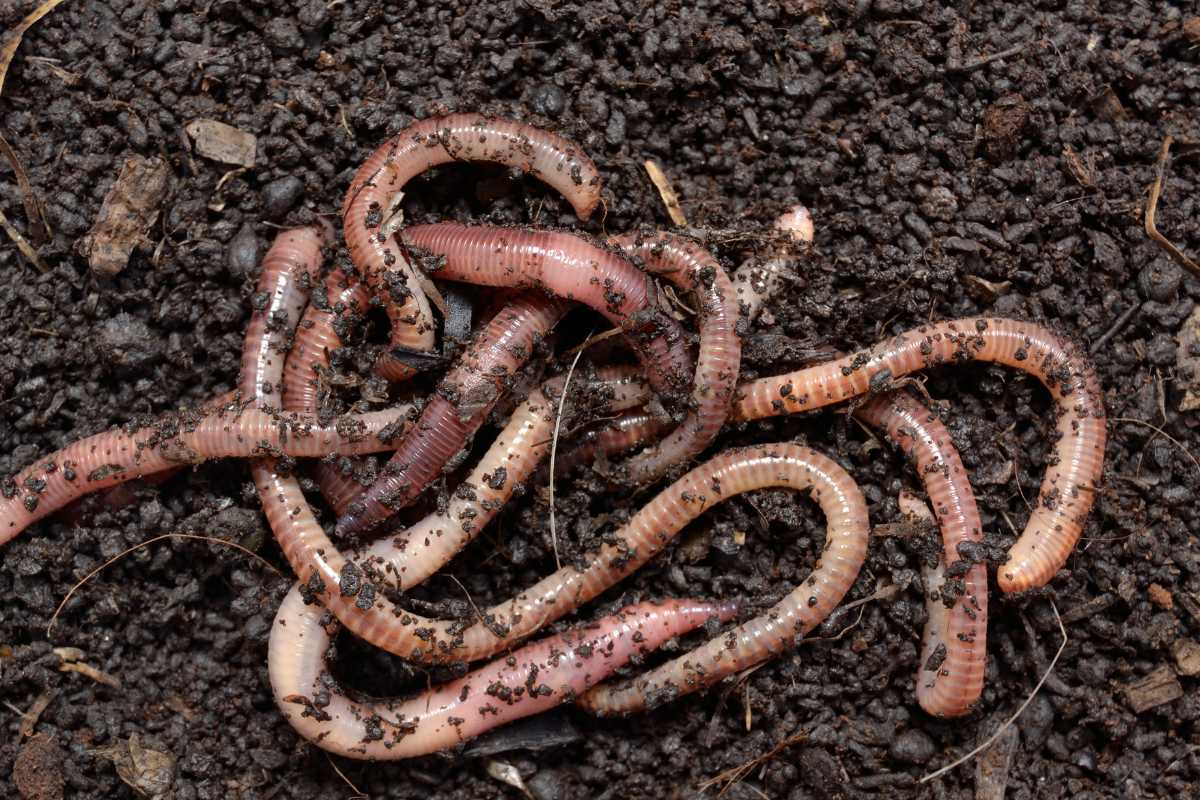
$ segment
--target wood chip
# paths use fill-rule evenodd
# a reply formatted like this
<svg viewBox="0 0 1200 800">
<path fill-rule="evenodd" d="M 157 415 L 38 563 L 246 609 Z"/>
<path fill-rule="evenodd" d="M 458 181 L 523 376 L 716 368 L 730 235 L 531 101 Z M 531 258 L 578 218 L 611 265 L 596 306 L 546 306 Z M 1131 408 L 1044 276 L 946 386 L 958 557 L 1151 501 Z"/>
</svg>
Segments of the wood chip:
<svg viewBox="0 0 1200 800">
<path fill-rule="evenodd" d="M 1172 645 L 1172 651 L 1178 670 L 1180 674 L 1189 677 L 1200 675 L 1200 643 L 1190 639 L 1179 639 Z"/>
<path fill-rule="evenodd" d="M 644 167 L 650 179 L 658 191 L 671 219 L 676 226 L 687 227 L 687 220 L 680 206 L 678 196 L 666 175 L 658 164 L 652 160 L 645 160 Z"/>
<path fill-rule="evenodd" d="M 215 120 L 202 118 L 191 121 L 185 126 L 185 130 L 194 142 L 195 151 L 201 156 L 224 163 L 250 168 L 255 167 L 256 137 L 224 123 Z"/>
<path fill-rule="evenodd" d="M 147 233 L 156 220 L 170 185 L 170 169 L 162 159 L 134 157 L 126 161 L 117 180 L 104 199 L 98 218 L 89 233 L 80 239 L 77 246 L 78 253 L 87 259 L 94 273 L 103 277 L 113 277 L 124 269 L 133 250 L 144 241 Z"/>
<path fill-rule="evenodd" d="M 22 738 L 27 738 L 33 734 L 41 715 L 57 695 L 57 692 L 47 691 L 39 695 L 27 711 L 22 714 L 19 731 Z"/>
<path fill-rule="evenodd" d="M 0 225 L 4 230 L 6 234 L 14 243 L 22 254 L 42 273 L 47 273 L 51 270 L 42 260 L 34 248 L 10 222 L 4 214 L 0 211 Z"/>
<path fill-rule="evenodd" d="M 1116 602 L 1116 597 L 1110 593 L 1106 593 L 1068 610 L 1061 615 L 1064 623 L 1073 623 L 1091 616 L 1108 608 Z"/>
<path fill-rule="evenodd" d="M 1156 167 L 1156 176 L 1151 188 L 1145 213 L 1144 226 L 1146 233 L 1155 241 L 1178 263 L 1189 270 L 1194 274 L 1200 276 L 1200 265 L 1189 257 L 1157 230 L 1156 221 L 1156 213 L 1162 190 L 1168 156 L 1173 140 L 1173 136 L 1167 135 L 1162 144 Z"/>
<path fill-rule="evenodd" d="M 171 790 L 175 775 L 176 759 L 171 753 L 142 747 L 138 734 L 133 733 L 128 741 L 92 751 L 92 754 L 112 761 L 120 778 L 140 796 L 155 799 L 172 797 Z"/>
<path fill-rule="evenodd" d="M 1148 586 L 1147 593 L 1150 601 L 1159 607 L 1165 610 L 1172 610 L 1174 607 L 1173 597 L 1170 591 L 1164 587 L 1156 583 L 1152 583 Z"/>
<path fill-rule="evenodd" d="M 1200 351 L 1200 307 L 1197 307 L 1184 322 L 1176 337 L 1177 341 L 1176 367 L 1180 382 L 1184 389 L 1184 394 L 1180 401 L 1179 411 L 1186 412 L 1200 408 L 1200 356 L 1192 354 Z"/>
<path fill-rule="evenodd" d="M 1123 690 L 1129 705 L 1136 714 L 1176 700 L 1183 695 L 1183 689 L 1171 668 L 1164 665 L 1143 678 L 1125 686 Z"/>
<path fill-rule="evenodd" d="M 22 40 L 24 33 L 34 24 L 60 4 L 64 0 L 47 0 L 27 16 L 13 29 L 3 36 L 3 43 L 0 47 L 0 93 L 2 93 L 4 84 L 8 69 Z"/>
<path fill-rule="evenodd" d="M 121 688 L 121 683 L 117 678 L 85 663 L 65 663 L 60 665 L 59 669 L 63 672 L 76 672 L 86 676 L 99 683 L 115 688 Z"/>
</svg>

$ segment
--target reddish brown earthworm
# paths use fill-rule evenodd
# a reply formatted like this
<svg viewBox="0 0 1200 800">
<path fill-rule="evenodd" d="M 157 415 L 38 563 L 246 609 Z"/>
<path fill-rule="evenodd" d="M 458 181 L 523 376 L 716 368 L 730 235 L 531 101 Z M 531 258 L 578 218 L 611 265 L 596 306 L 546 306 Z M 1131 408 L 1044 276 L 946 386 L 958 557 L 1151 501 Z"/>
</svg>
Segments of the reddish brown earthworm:
<svg viewBox="0 0 1200 800">
<path fill-rule="evenodd" d="M 694 242 L 668 233 L 658 233 L 647 236 L 631 235 L 617 237 L 616 244 L 641 261 L 650 273 L 663 276 L 685 291 L 694 292 L 699 301 L 699 350 L 692 390 L 692 407 L 681 425 L 655 446 L 633 457 L 622 466 L 632 483 L 643 484 L 656 480 L 674 465 L 686 462 L 703 451 L 719 433 L 729 413 L 731 399 L 740 368 L 741 341 L 736 332 L 738 308 L 733 287 L 723 268 L 711 254 Z"/>
<path fill-rule="evenodd" d="M 1097 376 L 1078 347 L 1040 325 L 996 318 L 972 318 L 923 326 L 862 351 L 831 362 L 782 375 L 755 380 L 739 388 L 732 419 L 749 420 L 815 409 L 888 387 L 892 380 L 921 369 L 973 360 L 1005 364 L 1035 376 L 1050 390 L 1058 410 L 1056 453 L 1045 473 L 1040 495 L 1022 535 L 1009 551 L 1009 561 L 998 569 L 998 583 L 1003 592 L 1017 592 L 1045 585 L 1062 567 L 1078 539 L 1102 477 L 1106 427 L 1103 395 Z"/>
<path fill-rule="evenodd" d="M 392 346 L 419 352 L 430 352 L 434 345 L 434 325 L 428 302 L 414 272 L 392 240 L 389 222 L 404 186 L 411 178 L 433 167 L 454 161 L 489 161 L 516 168 L 531 174 L 559 191 L 572 205 L 581 219 L 586 219 L 600 202 L 601 182 L 593 162 L 573 144 L 557 135 L 521 123 L 474 114 L 456 114 L 418 121 L 378 147 L 357 170 L 343 204 L 344 236 L 353 262 L 387 310 L 392 324 Z M 376 366 L 386 373 L 405 370 L 403 362 L 385 353 Z"/>
<path fill-rule="evenodd" d="M 409 615 L 376 590 L 376 580 L 403 589 L 417 585 L 441 568 L 497 514 L 517 486 L 523 484 L 550 448 L 556 405 L 537 389 L 517 409 L 502 432 L 465 481 L 454 491 L 446 508 L 430 514 L 424 520 L 394 536 L 384 537 L 352 560 L 344 558 L 315 519 L 296 482 L 285 476 L 256 473 L 255 477 L 269 521 L 284 554 L 301 581 L 306 595 L 323 603 L 336 618 L 360 639 L 400 654 L 421 646 L 421 632 L 408 624 Z M 630 377 L 628 368 L 611 368 L 598 371 L 596 382 L 588 382 L 586 392 L 606 404 L 606 410 L 615 411 L 644 402 L 649 392 Z M 548 380 L 545 389 L 552 394 L 563 390 L 563 378 Z"/>
<path fill-rule="evenodd" d="M 326 278 L 324 297 L 320 302 L 310 302 L 305 310 L 295 334 L 293 346 L 287 356 L 284 368 L 284 408 L 316 415 L 320 405 L 321 377 L 329 368 L 330 353 L 342 346 L 342 338 L 336 329 L 346 320 L 366 312 L 369 301 L 369 293 L 363 284 L 340 269 L 333 269 Z M 411 376 L 411 371 L 394 379 L 401 380 Z"/>
<path fill-rule="evenodd" d="M 874 397 L 854 412 L 871 426 L 881 429 L 913 461 L 934 510 L 942 534 L 943 550 L 938 566 L 925 574 L 927 618 L 916 690 L 919 703 L 929 713 L 943 718 L 965 715 L 982 693 L 986 663 L 988 590 L 986 565 L 969 546 L 982 541 L 981 521 L 968 476 L 946 428 L 937 416 L 909 392 L 901 390 Z"/>
<path fill-rule="evenodd" d="M 407 227 L 402 234 L 404 242 L 439 257 L 433 275 L 438 278 L 482 285 L 541 289 L 588 305 L 622 329 L 639 358 L 652 386 L 666 402 L 674 403 L 682 398 L 694 369 L 680 325 L 660 307 L 658 289 L 652 279 L 619 254 L 606 250 L 574 234 L 521 229 L 441 223 Z"/>
<path fill-rule="evenodd" d="M 427 619 L 405 611 L 399 625 L 372 642 L 395 654 L 424 663 L 470 661 L 491 656 L 572 611 L 636 570 L 661 550 L 686 524 L 717 503 L 737 494 L 770 486 L 810 489 L 830 521 L 827 541 L 831 543 L 810 577 L 812 584 L 802 598 L 807 605 L 810 596 L 827 614 L 855 578 L 866 551 L 866 509 L 852 480 L 841 468 L 823 456 L 796 445 L 775 444 L 728 451 L 693 469 L 649 502 L 581 567 L 566 566 L 521 594 L 482 612 L 482 619 L 464 627 L 463 623 Z"/>
<path fill-rule="evenodd" d="M 580 705 L 602 715 L 624 714 L 711 686 L 725 677 L 758 664 L 794 647 L 796 641 L 828 616 L 854 583 L 866 554 L 870 523 L 864 498 L 852 478 L 832 460 L 792 443 L 749 447 L 720 455 L 688 475 L 704 471 L 704 479 L 694 489 L 692 504 L 707 505 L 740 492 L 779 485 L 801 491 L 808 490 L 827 517 L 826 543 L 810 575 L 780 602 L 760 616 L 627 683 L 597 687 L 579 700 Z"/>
<path fill-rule="evenodd" d="M 600 458 L 624 452 L 658 439 L 671 428 L 670 424 L 657 415 L 640 410 L 627 412 L 599 427 L 572 438 L 570 447 L 558 453 L 555 468 L 557 474 L 564 474 Z"/>
<path fill-rule="evenodd" d="M 332 639 L 322 625 L 323 610 L 306 604 L 299 591 L 293 590 L 285 599 L 276 616 L 269 644 L 269 674 L 276 702 L 291 725 L 307 739 L 325 750 L 353 759 L 396 760 L 448 749 L 495 727 L 572 700 L 635 657 L 649 653 L 668 640 L 704 625 L 709 619 L 728 620 L 737 612 L 734 604 L 683 600 L 635 604 L 597 621 L 523 647 L 458 679 L 403 701 L 358 702 L 348 698 L 327 672 L 324 661 Z"/>
<path fill-rule="evenodd" d="M 182 465 L 194 465 L 213 458 L 262 456 L 323 457 L 329 454 L 355 455 L 389 450 L 411 422 L 412 406 L 403 405 L 376 412 L 343 415 L 324 425 L 310 417 L 289 414 L 269 413 L 234 404 L 218 408 L 177 412 L 159 417 L 153 424 L 133 430 L 117 428 L 79 440 L 33 463 L 10 479 L 0 482 L 0 544 L 7 542 L 31 524 L 91 492 Z"/>
<path fill-rule="evenodd" d="M 347 509 L 337 522 L 336 531 L 341 536 L 350 536 L 372 529 L 415 499 L 465 445 L 509 386 L 517 371 L 529 357 L 540 340 L 568 310 L 571 302 L 536 292 L 525 292 L 515 297 L 482 329 L 458 363 L 443 379 L 426 403 L 417 422 L 399 442 L 396 451 L 372 486 Z"/>
<path fill-rule="evenodd" d="M 747 319 L 754 320 L 761 312 L 763 304 L 774 296 L 783 286 L 783 275 L 790 267 L 791 259 L 785 255 L 778 255 L 770 258 L 760 266 L 749 262 L 738 268 L 732 278 L 740 308 Z M 796 243 L 807 244 L 812 242 L 814 237 L 814 226 L 812 216 L 804 205 L 796 205 L 779 217 L 774 226 L 776 230 L 788 235 Z"/>
</svg>

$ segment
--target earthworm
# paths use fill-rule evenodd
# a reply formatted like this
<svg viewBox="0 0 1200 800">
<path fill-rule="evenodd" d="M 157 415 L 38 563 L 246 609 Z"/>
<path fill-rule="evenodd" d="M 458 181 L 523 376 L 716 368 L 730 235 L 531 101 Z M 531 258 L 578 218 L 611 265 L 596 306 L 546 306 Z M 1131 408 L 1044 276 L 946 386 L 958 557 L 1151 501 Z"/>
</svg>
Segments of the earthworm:
<svg viewBox="0 0 1200 800">
<path fill-rule="evenodd" d="M 453 161 L 490 161 L 528 172 L 562 193 L 582 220 L 588 218 L 600 202 L 601 182 L 593 162 L 573 144 L 557 135 L 521 123 L 474 114 L 457 114 L 418 121 L 380 145 L 359 168 L 352 181 L 342 208 L 345 241 L 355 266 L 387 310 L 391 324 L 391 345 L 416 352 L 430 352 L 434 346 L 433 319 L 425 293 L 418 285 L 418 277 L 393 242 L 388 221 L 407 181 L 426 170 Z M 406 365 L 385 352 L 376 366 L 386 372 L 404 371 Z"/>
<path fill-rule="evenodd" d="M 655 281 L 623 257 L 572 234 L 509 228 L 442 223 L 407 227 L 402 234 L 404 242 L 439 257 L 432 270 L 435 277 L 487 286 L 503 286 L 543 289 L 557 296 L 576 300 L 593 308 L 623 330 L 657 393 L 667 402 L 677 402 L 688 383 L 693 368 L 680 325 L 660 308 Z"/>
<path fill-rule="evenodd" d="M 615 244 L 642 261 L 650 273 L 663 276 L 682 289 L 694 292 L 699 300 L 699 323 L 700 339 L 691 399 L 693 406 L 680 426 L 659 443 L 628 460 L 622 467 L 634 484 L 648 483 L 660 477 L 673 465 L 685 462 L 702 452 L 719 433 L 727 417 L 740 366 L 741 341 L 736 331 L 738 308 L 733 287 L 723 268 L 711 254 L 696 243 L 668 233 L 657 233 L 649 236 L 629 235 L 618 237 Z"/>
<path fill-rule="evenodd" d="M 351 536 L 371 529 L 414 500 L 461 449 L 482 423 L 493 406 L 508 389 L 514 374 L 530 356 L 537 343 L 569 309 L 571 302 L 535 292 L 527 292 L 514 297 L 479 333 L 454 369 L 444 377 L 426 403 L 417 422 L 399 442 L 396 451 L 375 482 L 337 521 L 336 531 L 339 536 Z"/>
<path fill-rule="evenodd" d="M 1039 325 L 995 318 L 969 318 L 923 326 L 853 355 L 802 370 L 750 382 L 739 387 L 732 418 L 741 421 L 815 409 L 888 387 L 892 380 L 924 368 L 973 360 L 1001 363 L 1034 375 L 1049 389 L 1056 403 L 1058 440 L 1035 507 L 1021 536 L 1009 551 L 1009 561 L 998 569 L 998 584 L 1006 594 L 1044 586 L 1064 564 L 1079 537 L 1102 476 L 1106 428 L 1103 394 L 1096 374 L 1077 346 Z"/>
<path fill-rule="evenodd" d="M 810 492 L 827 517 L 826 543 L 810 575 L 770 610 L 697 648 L 626 683 L 598 687 L 578 700 L 581 706 L 601 715 L 623 714 L 656 705 L 715 684 L 724 677 L 756 665 L 794 647 L 796 640 L 811 630 L 831 613 L 854 583 L 865 557 L 870 532 L 866 502 L 852 478 L 832 460 L 795 444 L 773 444 L 736 450 L 718 456 L 691 474 L 703 471 L 706 479 L 695 488 L 700 506 L 705 506 L 704 491 L 717 500 L 745 491 L 778 485 Z"/>
<path fill-rule="evenodd" d="M 244 339 L 240 389 L 245 401 L 253 400 L 261 410 L 281 409 L 284 386 L 281 379 L 285 358 L 290 348 L 290 339 L 308 302 L 309 291 L 319 276 L 322 248 L 332 237 L 332 230 L 313 227 L 303 227 L 280 232 L 262 261 L 260 277 L 253 300 L 254 308 Z"/>
<path fill-rule="evenodd" d="M 584 464 L 591 463 L 598 458 L 624 452 L 658 438 L 670 428 L 670 424 L 654 414 L 639 410 L 627 412 L 599 428 L 587 431 L 572 440 L 570 448 L 558 453 L 555 467 L 557 474 L 565 474 Z"/>
<path fill-rule="evenodd" d="M 829 520 L 828 547 L 803 589 L 798 591 L 802 620 L 832 608 L 854 580 L 865 555 L 867 531 L 865 506 L 853 481 L 832 461 L 810 450 L 788 443 L 727 451 L 698 466 L 651 500 L 580 568 L 567 565 L 519 595 L 481 612 L 481 620 L 470 624 L 432 620 L 405 611 L 398 628 L 376 644 L 400 656 L 424 663 L 469 661 L 487 657 L 524 638 L 591 599 L 629 575 L 658 553 L 686 524 L 717 503 L 746 491 L 776 486 L 811 490 Z"/>
<path fill-rule="evenodd" d="M 323 749 L 352 759 L 395 760 L 431 753 L 458 745 L 488 730 L 572 700 L 634 658 L 649 653 L 668 640 L 704 625 L 709 619 L 728 620 L 737 612 L 735 604 L 682 600 L 633 604 L 608 617 L 523 647 L 458 679 L 405 700 L 358 702 L 347 697 L 326 670 L 324 661 L 332 639 L 322 625 L 323 610 L 306 604 L 300 592 L 293 590 L 285 599 L 276 616 L 269 643 L 269 674 L 276 703 L 296 732 Z"/>
<path fill-rule="evenodd" d="M 736 270 L 732 278 L 741 310 L 747 319 L 753 320 L 761 313 L 762 305 L 782 288 L 784 279 L 780 277 L 790 266 L 791 259 L 783 254 L 768 259 L 761 267 L 748 262 Z M 776 230 L 786 234 L 795 242 L 805 244 L 812 243 L 814 236 L 813 218 L 804 205 L 796 205 L 779 217 L 774 226 Z"/>
<path fill-rule="evenodd" d="M 325 425 L 310 417 L 266 412 L 233 404 L 214 409 L 186 410 L 162 416 L 153 423 L 130 432 L 127 428 L 117 428 L 79 440 L 31 464 L 13 477 L 0 482 L 0 546 L 32 524 L 82 496 L 107 487 L 183 465 L 194 465 L 213 458 L 262 456 L 323 457 L 331 453 L 354 455 L 390 450 L 411 421 L 412 406 L 402 405 L 379 411 L 339 416 Z"/>
<path fill-rule="evenodd" d="M 539 388 L 520 404 L 485 456 L 452 495 L 446 509 L 431 513 L 423 521 L 394 536 L 384 537 L 350 561 L 339 552 L 315 518 L 296 482 L 282 475 L 256 474 L 255 478 L 271 527 L 307 598 L 318 599 L 352 633 L 373 645 L 400 655 L 421 646 L 422 632 L 408 624 L 409 613 L 396 607 L 376 589 L 375 581 L 390 583 L 399 589 L 418 585 L 448 562 L 497 514 L 517 486 L 524 482 L 549 450 L 556 406 Z M 606 399 L 607 409 L 614 412 L 645 401 L 647 394 L 623 367 L 598 370 L 597 382 L 586 385 L 588 394 Z M 553 379 L 543 385 L 548 393 L 562 392 L 563 378 Z"/>
<path fill-rule="evenodd" d="M 923 709 L 938 717 L 955 717 L 966 713 L 982 693 L 986 663 L 987 611 L 987 565 L 969 548 L 983 540 L 979 514 L 966 471 L 946 428 L 937 416 L 909 392 L 901 390 L 874 397 L 854 412 L 871 426 L 881 429 L 913 461 L 934 510 L 942 534 L 943 552 L 936 569 L 925 569 L 927 620 L 923 640 L 920 671 L 917 680 L 917 698 Z M 917 502 L 927 515 L 929 509 Z"/>
</svg>

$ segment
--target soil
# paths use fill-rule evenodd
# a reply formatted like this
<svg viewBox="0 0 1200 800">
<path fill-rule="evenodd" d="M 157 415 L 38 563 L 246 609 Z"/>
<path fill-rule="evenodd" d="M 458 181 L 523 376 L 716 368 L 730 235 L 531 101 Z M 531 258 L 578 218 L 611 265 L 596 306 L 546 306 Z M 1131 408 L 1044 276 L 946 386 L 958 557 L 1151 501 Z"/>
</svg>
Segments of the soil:
<svg viewBox="0 0 1200 800">
<path fill-rule="evenodd" d="M 1200 283 L 1144 234 L 1142 214 L 1164 136 L 1175 136 L 1157 225 L 1183 252 L 1200 258 L 1200 158 L 1200 57 L 1190 3 L 827 1 L 757 2 L 461 2 L 72 0 L 27 32 L 0 97 L 0 124 L 42 201 L 54 237 L 39 246 L 44 275 L 4 240 L 0 269 L 0 475 L 87 434 L 210 397 L 234 386 L 258 254 L 280 226 L 335 212 L 354 169 L 375 146 L 415 118 L 466 109 L 513 116 L 563 132 L 593 156 L 606 179 L 607 215 L 581 227 L 594 234 L 671 223 L 641 164 L 656 158 L 673 181 L 689 221 L 729 266 L 762 254 L 774 216 L 796 201 L 814 210 L 817 244 L 797 265 L 798 279 L 746 339 L 745 378 L 792 369 L 820 348 L 852 349 L 931 320 L 986 313 L 1040 320 L 1093 348 L 1111 418 L 1104 486 L 1077 551 L 1050 587 L 1022 598 L 993 597 L 986 690 L 976 712 L 959 721 L 930 719 L 913 698 L 923 606 L 919 541 L 877 536 L 848 602 L 892 584 L 898 593 L 836 616 L 807 642 L 744 680 L 627 720 L 595 720 L 571 708 L 499 733 L 465 752 L 379 766 L 332 760 L 294 734 L 272 705 L 265 667 L 267 630 L 289 581 L 233 549 L 194 541 L 160 540 L 119 560 L 77 591 L 47 635 L 54 607 L 84 575 L 126 548 L 167 531 L 195 532 L 245 544 L 286 575 L 243 466 L 215 463 L 141 491 L 133 505 L 35 525 L 0 555 L 0 783 L 24 774 L 26 796 L 55 796 L 61 781 L 28 776 L 39 765 L 59 775 L 69 798 L 137 797 L 121 777 L 175 799 L 351 797 L 340 771 L 369 798 L 482 798 L 523 796 L 489 774 L 489 759 L 515 767 L 534 798 L 717 796 L 701 783 L 799 737 L 728 790 L 725 798 L 988 797 L 971 762 L 925 785 L 916 781 L 984 740 L 1029 697 L 1062 642 L 1054 609 L 1063 614 L 1069 639 L 1051 675 L 1020 718 L 1006 797 L 1192 797 L 1200 780 L 1200 691 L 1174 658 L 1174 642 L 1200 636 L 1198 415 L 1177 410 L 1191 375 L 1178 367 L 1175 335 L 1200 298 Z M 807 499 L 763 491 L 713 509 L 649 566 L 582 612 L 585 619 L 628 599 L 686 595 L 740 599 L 754 613 L 802 580 L 823 540 L 823 519 Z M 974 366 L 927 376 L 975 482 L 989 542 L 1002 552 L 1025 522 L 1051 448 L 1052 404 L 1036 381 L 1000 367 Z M 836 457 L 862 485 L 876 526 L 897 521 L 896 492 L 920 485 L 900 456 L 835 411 L 729 428 L 717 445 L 797 439 Z M 455 166 L 416 181 L 406 202 L 411 217 L 578 226 L 565 203 L 537 183 L 487 168 Z M 507 596 L 553 568 L 545 494 L 535 488 L 513 506 L 452 568 L 478 605 Z M 122 273 L 99 279 L 76 249 L 129 156 L 161 156 L 173 174 L 161 215 Z M 644 502 L 587 471 L 559 485 L 559 536 L 577 551 Z M 241 171 L 188 151 L 185 124 L 211 117 L 257 136 L 257 166 Z M 358 688 L 383 693 L 420 688 L 428 677 L 347 640 L 338 672 Z M 32 234 L 15 177 L 0 165 L 3 212 L 20 232 Z M 464 606 L 460 588 L 439 577 L 417 599 L 443 614 Z M 63 645 L 121 682 L 118 689 L 58 668 Z M 148 748 L 175 758 L 165 783 L 137 765 Z M 52 699 L 24 740 L 17 715 L 48 691 Z M 1148 676 L 1167 693 L 1148 707 L 1126 689 Z M 9 30 L 34 4 L 0 7 L 0 25 Z M 598 320 L 578 314 L 563 337 L 579 340 Z"/>
</svg>

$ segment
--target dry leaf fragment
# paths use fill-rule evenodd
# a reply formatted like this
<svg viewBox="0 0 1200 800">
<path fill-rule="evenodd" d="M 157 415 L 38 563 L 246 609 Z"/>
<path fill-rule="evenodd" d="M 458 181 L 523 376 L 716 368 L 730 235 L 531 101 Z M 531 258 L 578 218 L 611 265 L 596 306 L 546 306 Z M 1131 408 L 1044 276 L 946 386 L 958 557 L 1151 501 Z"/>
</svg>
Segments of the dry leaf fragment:
<svg viewBox="0 0 1200 800">
<path fill-rule="evenodd" d="M 220 162 L 251 168 L 255 167 L 256 137 L 227 124 L 215 120 L 202 118 L 191 121 L 185 126 L 185 130 L 194 142 L 195 151 L 202 156 Z"/>
<path fill-rule="evenodd" d="M 170 171 L 165 162 L 157 158 L 132 157 L 126 161 L 117 180 L 104 199 L 98 218 L 89 233 L 80 239 L 77 248 L 79 253 L 87 258 L 93 272 L 104 277 L 113 277 L 124 269 L 134 248 L 143 241 L 147 232 L 154 223 L 169 187 Z"/>
<path fill-rule="evenodd" d="M 143 747 L 138 734 L 133 733 L 127 741 L 117 743 L 108 747 L 93 750 L 91 754 L 106 758 L 114 763 L 118 776 L 140 796 L 156 800 L 169 797 L 175 774 L 176 759 L 171 753 Z"/>
</svg>

